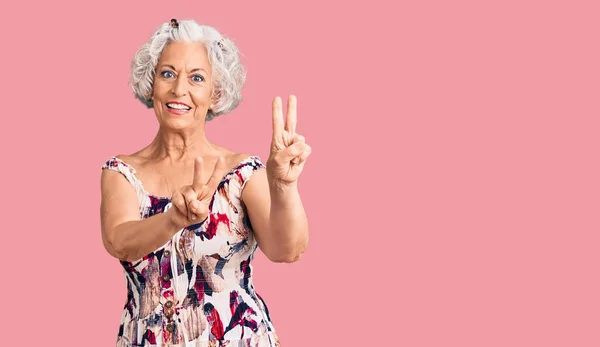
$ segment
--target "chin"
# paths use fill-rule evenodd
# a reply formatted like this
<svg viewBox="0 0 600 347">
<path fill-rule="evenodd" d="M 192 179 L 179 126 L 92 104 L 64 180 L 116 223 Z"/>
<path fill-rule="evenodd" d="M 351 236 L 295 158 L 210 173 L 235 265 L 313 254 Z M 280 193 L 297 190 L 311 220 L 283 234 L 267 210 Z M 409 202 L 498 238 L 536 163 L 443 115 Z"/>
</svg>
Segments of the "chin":
<svg viewBox="0 0 600 347">
<path fill-rule="evenodd" d="M 193 123 L 193 120 L 188 118 L 186 119 L 182 118 L 176 119 L 178 118 L 166 118 L 168 119 L 163 119 L 163 120 L 160 125 L 164 128 L 175 130 L 182 130 L 191 127 Z"/>
</svg>

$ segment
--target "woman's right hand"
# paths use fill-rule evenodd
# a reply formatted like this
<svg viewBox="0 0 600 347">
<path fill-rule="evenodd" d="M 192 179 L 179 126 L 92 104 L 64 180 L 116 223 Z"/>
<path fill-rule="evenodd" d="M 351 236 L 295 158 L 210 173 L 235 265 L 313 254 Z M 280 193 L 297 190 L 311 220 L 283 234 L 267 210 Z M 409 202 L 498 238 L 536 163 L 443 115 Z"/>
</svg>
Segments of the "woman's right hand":
<svg viewBox="0 0 600 347">
<path fill-rule="evenodd" d="M 209 206 L 216 190 L 225 173 L 225 161 L 223 157 L 219 157 L 211 176 L 206 184 L 203 175 L 204 162 L 200 156 L 195 159 L 193 184 L 183 187 L 178 191 L 174 192 L 171 199 L 172 207 L 167 211 L 171 216 L 172 223 L 179 229 L 202 222 L 207 218 L 210 211 Z"/>
</svg>

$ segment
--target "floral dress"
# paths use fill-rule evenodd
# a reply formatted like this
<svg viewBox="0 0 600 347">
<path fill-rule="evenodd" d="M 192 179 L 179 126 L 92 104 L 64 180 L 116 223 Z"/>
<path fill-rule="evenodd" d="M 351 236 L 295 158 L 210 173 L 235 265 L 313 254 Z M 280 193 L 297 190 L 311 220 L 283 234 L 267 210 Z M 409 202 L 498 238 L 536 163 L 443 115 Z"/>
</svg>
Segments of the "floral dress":
<svg viewBox="0 0 600 347">
<path fill-rule="evenodd" d="M 251 264 L 257 245 L 241 196 L 242 189 L 253 173 L 264 166 L 259 157 L 252 156 L 245 159 L 224 176 L 217 189 L 210 204 L 210 213 L 206 221 L 182 229 L 160 248 L 133 262 L 121 261 L 127 284 L 127 298 L 123 311 L 117 339 L 116 347 L 145 346 L 168 346 L 192 347 L 218 346 L 271 347 L 280 346 L 266 304 L 254 289 Z M 146 192 L 134 168 L 116 157 L 112 157 L 101 167 L 122 173 L 136 191 L 139 202 L 141 219 L 148 218 L 171 207 L 170 198 L 154 196 Z"/>
</svg>

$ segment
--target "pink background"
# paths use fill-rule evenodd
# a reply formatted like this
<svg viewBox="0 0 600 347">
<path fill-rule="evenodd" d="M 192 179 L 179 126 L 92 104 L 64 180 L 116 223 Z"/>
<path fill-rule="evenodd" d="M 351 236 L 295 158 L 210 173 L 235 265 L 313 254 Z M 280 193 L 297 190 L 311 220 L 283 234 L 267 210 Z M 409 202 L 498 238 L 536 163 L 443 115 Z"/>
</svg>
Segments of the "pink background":
<svg viewBox="0 0 600 347">
<path fill-rule="evenodd" d="M 18 1 L 2 4 L 2 137 L 2 230 L 4 262 L 2 293 L 3 330 L 0 346 L 113 346 L 126 293 L 121 267 L 101 246 L 99 218 L 99 181 L 102 163 L 112 155 L 133 152 L 150 142 L 157 130 L 154 115 L 134 99 L 127 84 L 132 54 L 164 20 L 192 18 L 215 27 L 239 43 L 249 74 L 242 107 L 208 125 L 208 138 L 226 147 L 267 157 L 271 132 L 270 105 L 273 96 L 298 95 L 298 130 L 314 149 L 300 183 L 311 226 L 310 248 L 300 262 L 289 265 L 269 263 L 261 253 L 255 262 L 256 285 L 269 307 L 284 347 L 317 346 L 600 346 L 599 213 L 600 205 L 599 124 L 600 63 L 598 1 L 417 1 L 405 2 L 298 1 L 294 4 L 271 1 L 68 1 Z"/>
</svg>

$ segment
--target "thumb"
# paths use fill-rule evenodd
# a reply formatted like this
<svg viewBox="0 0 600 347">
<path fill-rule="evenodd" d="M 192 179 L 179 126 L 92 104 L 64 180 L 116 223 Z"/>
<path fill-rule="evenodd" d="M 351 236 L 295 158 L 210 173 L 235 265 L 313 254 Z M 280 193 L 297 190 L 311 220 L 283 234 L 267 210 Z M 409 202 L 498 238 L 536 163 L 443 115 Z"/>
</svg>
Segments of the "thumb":
<svg viewBox="0 0 600 347">
<path fill-rule="evenodd" d="M 304 142 L 296 142 L 285 150 L 283 151 L 282 155 L 285 160 L 291 160 L 301 155 L 303 152 L 306 145 Z"/>
</svg>

